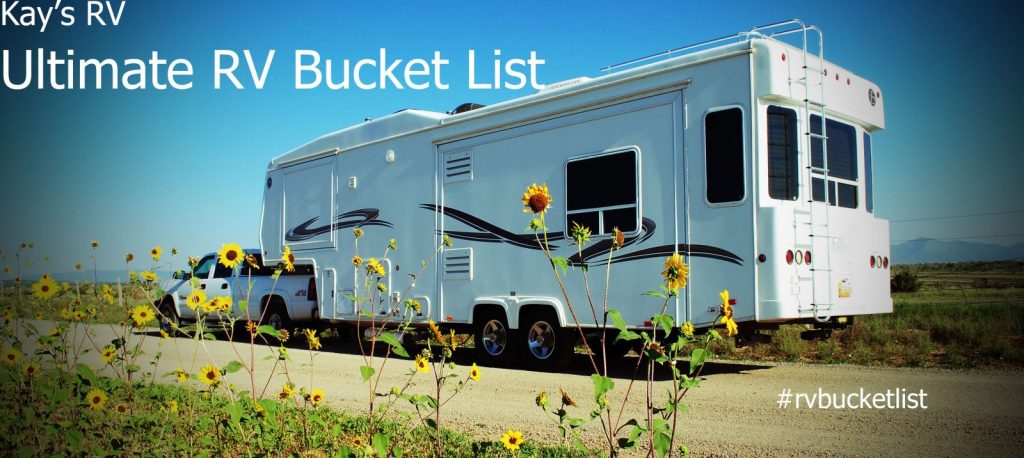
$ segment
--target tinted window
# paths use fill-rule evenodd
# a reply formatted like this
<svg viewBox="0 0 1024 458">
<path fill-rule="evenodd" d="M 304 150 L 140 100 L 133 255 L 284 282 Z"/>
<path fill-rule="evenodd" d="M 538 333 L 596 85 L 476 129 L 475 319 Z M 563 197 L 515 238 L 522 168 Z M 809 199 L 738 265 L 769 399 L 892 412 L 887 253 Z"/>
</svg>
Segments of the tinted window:
<svg viewBox="0 0 1024 458">
<path fill-rule="evenodd" d="M 742 111 L 738 107 L 710 113 L 706 115 L 704 128 L 705 142 L 706 177 L 706 192 L 708 202 L 713 203 L 733 202 L 743 200 L 745 192 L 743 170 L 743 122 Z"/>
<path fill-rule="evenodd" d="M 791 109 L 769 106 L 768 111 L 768 178 L 769 196 L 774 199 L 791 200 L 796 200 L 798 196 L 798 181 L 799 175 L 798 152 L 798 138 L 796 120 L 796 112 Z"/>
<path fill-rule="evenodd" d="M 830 119 L 826 119 L 826 127 L 828 142 L 827 146 L 828 162 L 828 174 L 833 177 L 854 181 L 858 180 L 857 165 L 857 153 L 855 131 L 853 126 Z M 822 140 L 817 138 L 812 138 L 812 165 L 821 169 L 823 162 Z M 815 134 L 821 134 L 821 116 L 811 115 L 811 132 Z"/>
<path fill-rule="evenodd" d="M 193 271 L 193 277 L 203 279 L 209 278 L 209 274 L 213 267 L 215 261 L 213 255 L 202 258 Z"/>
<path fill-rule="evenodd" d="M 232 276 L 233 270 L 224 266 L 222 263 L 217 262 L 214 267 L 214 278 L 227 278 Z"/>
<path fill-rule="evenodd" d="M 616 153 L 579 159 L 568 162 L 566 166 L 566 232 L 571 231 L 574 222 L 588 228 L 596 235 L 610 233 L 615 226 L 624 232 L 634 232 L 637 228 L 638 214 L 638 189 L 637 151 L 631 150 Z"/>
<path fill-rule="evenodd" d="M 872 162 L 871 139 L 870 135 L 864 132 L 863 136 L 865 179 L 866 208 L 868 212 L 873 212 L 873 194 L 872 171 Z"/>
</svg>

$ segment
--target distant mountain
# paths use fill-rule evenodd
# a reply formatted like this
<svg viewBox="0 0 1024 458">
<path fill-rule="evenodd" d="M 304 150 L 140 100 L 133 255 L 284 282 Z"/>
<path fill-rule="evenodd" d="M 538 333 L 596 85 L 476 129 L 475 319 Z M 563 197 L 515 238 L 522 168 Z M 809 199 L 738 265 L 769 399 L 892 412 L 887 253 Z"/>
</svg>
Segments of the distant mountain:
<svg viewBox="0 0 1024 458">
<path fill-rule="evenodd" d="M 973 242 L 957 241 L 942 241 L 926 238 L 920 238 L 895 245 L 891 247 L 891 259 L 893 264 L 941 263 L 946 262 L 1011 260 L 1024 258 L 1024 244 L 1009 246 Z"/>
</svg>

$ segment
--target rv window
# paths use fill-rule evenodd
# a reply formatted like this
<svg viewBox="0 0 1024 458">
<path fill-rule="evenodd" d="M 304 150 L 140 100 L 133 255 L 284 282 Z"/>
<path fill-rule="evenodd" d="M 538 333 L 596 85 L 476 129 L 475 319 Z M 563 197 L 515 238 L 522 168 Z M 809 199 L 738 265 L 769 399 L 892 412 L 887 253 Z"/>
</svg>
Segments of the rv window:
<svg viewBox="0 0 1024 458">
<path fill-rule="evenodd" d="M 828 166 L 827 171 L 830 178 L 854 182 L 858 181 L 858 168 L 856 138 L 856 129 L 850 125 L 830 119 L 826 119 L 826 126 Z M 830 179 L 828 198 L 830 204 L 848 208 L 857 208 L 857 186 L 853 183 L 843 183 Z M 822 147 L 823 143 L 820 138 L 812 138 L 811 145 L 811 159 L 814 175 L 823 175 L 819 169 L 824 167 L 824 158 L 825 152 Z M 816 201 L 824 201 L 824 190 L 819 178 L 815 178 L 812 187 L 812 199 Z M 810 115 L 810 127 L 813 134 L 821 134 L 821 117 L 817 115 Z M 837 183 L 843 185 L 838 187 L 838 201 L 836 197 Z"/>
<path fill-rule="evenodd" d="M 867 212 L 873 212 L 873 194 L 872 171 L 872 163 L 871 136 L 867 133 L 863 133 L 865 178 L 865 201 Z"/>
<path fill-rule="evenodd" d="M 637 152 L 633 150 L 588 157 L 569 161 L 566 165 L 566 232 L 570 232 L 574 222 L 591 229 L 594 235 L 609 234 L 615 226 L 625 233 L 637 231 L 638 217 L 638 195 Z"/>
<path fill-rule="evenodd" d="M 708 113 L 705 118 L 704 132 L 705 138 L 706 181 L 706 194 L 708 203 L 733 202 L 743 200 L 745 193 L 743 170 L 743 120 L 742 111 L 737 107 Z"/>
<path fill-rule="evenodd" d="M 768 110 L 768 178 L 769 196 L 774 199 L 789 200 L 796 200 L 798 196 L 798 183 L 799 171 L 797 146 L 798 142 L 796 119 L 796 111 L 769 105 Z"/>
</svg>

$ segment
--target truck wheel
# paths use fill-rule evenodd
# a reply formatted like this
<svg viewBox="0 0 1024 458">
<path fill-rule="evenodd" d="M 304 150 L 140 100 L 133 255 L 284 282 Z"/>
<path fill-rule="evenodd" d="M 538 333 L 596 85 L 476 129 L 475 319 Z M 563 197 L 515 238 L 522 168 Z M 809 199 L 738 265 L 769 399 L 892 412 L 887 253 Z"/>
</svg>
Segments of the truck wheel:
<svg viewBox="0 0 1024 458">
<path fill-rule="evenodd" d="M 476 315 L 474 321 L 474 342 L 478 359 L 481 363 L 494 366 L 511 365 L 514 361 L 514 335 L 508 324 L 505 314 L 494 310 L 485 310 Z"/>
<path fill-rule="evenodd" d="M 291 321 L 283 305 L 276 303 L 271 303 L 265 314 L 264 323 L 272 327 L 276 330 L 285 329 L 291 329 L 292 325 Z"/>
<path fill-rule="evenodd" d="M 550 371 L 562 369 L 567 366 L 574 351 L 576 339 L 571 329 L 562 328 L 558 323 L 556 315 L 548 310 L 529 313 L 522 322 L 523 326 L 521 330 L 522 340 L 520 346 L 524 353 L 528 368 L 536 368 L 541 370 Z"/>
<path fill-rule="evenodd" d="M 179 326 L 179 319 L 173 305 L 173 299 L 169 297 L 163 297 L 158 306 L 158 310 L 160 315 L 159 320 L 160 329 L 168 334 L 173 336 L 178 332 L 174 329 Z"/>
</svg>

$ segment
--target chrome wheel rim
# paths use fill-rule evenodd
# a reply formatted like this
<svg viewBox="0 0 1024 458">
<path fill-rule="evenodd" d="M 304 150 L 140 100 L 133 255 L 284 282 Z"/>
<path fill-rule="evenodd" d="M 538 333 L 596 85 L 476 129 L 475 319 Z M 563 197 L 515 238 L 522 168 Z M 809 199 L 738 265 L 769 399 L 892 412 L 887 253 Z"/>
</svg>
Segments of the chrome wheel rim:
<svg viewBox="0 0 1024 458">
<path fill-rule="evenodd" d="M 534 358 L 542 360 L 549 358 L 554 351 L 556 343 L 555 332 L 555 328 L 545 321 L 538 321 L 531 326 L 528 335 L 528 347 L 531 354 Z"/>
<path fill-rule="evenodd" d="M 500 355 L 504 350 L 507 344 L 507 331 L 504 325 L 500 320 L 495 319 L 489 321 L 484 325 L 481 339 L 483 348 L 489 355 L 494 356 Z"/>
<path fill-rule="evenodd" d="M 268 317 L 268 324 L 276 330 L 280 330 L 282 326 L 283 322 L 282 318 L 278 314 L 274 313 Z"/>
</svg>

